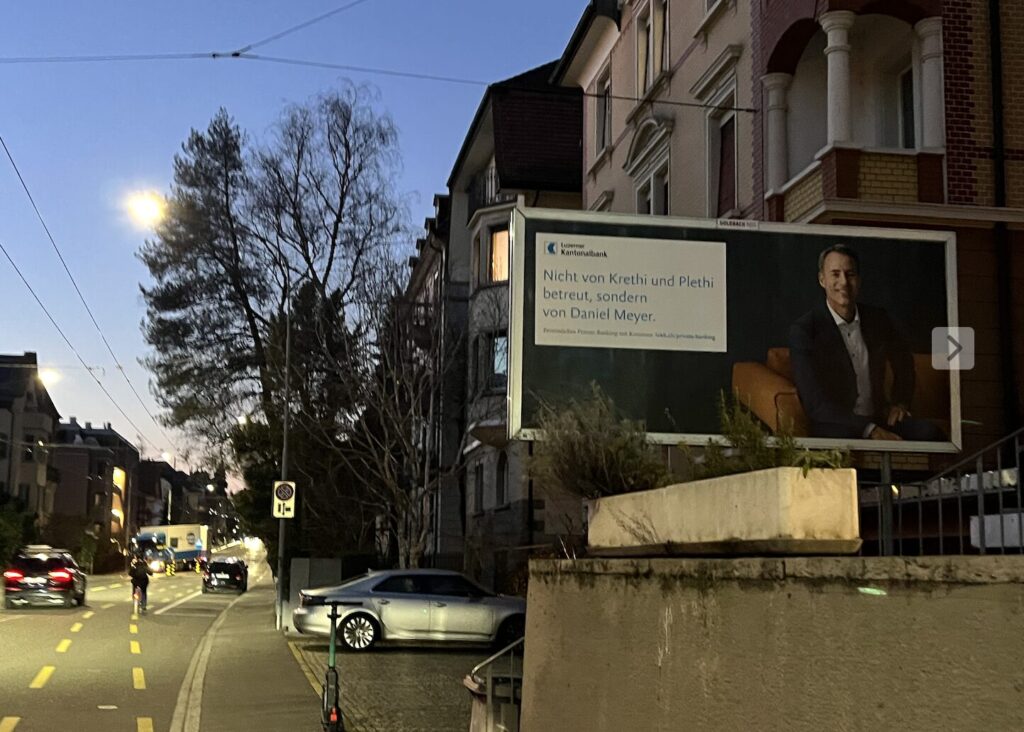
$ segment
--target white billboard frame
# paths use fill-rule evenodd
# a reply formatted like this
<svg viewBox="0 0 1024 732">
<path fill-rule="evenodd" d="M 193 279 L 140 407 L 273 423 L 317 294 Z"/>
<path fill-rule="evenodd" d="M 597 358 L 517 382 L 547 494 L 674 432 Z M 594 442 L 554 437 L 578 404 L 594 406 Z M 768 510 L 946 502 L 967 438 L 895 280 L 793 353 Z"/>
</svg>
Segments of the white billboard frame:
<svg viewBox="0 0 1024 732">
<path fill-rule="evenodd" d="M 956 234 L 952 231 L 808 224 L 792 224 L 740 219 L 707 219 L 522 207 L 516 206 L 511 213 L 509 250 L 510 266 L 509 296 L 507 421 L 509 440 L 543 441 L 543 430 L 522 427 L 522 346 L 524 314 L 525 263 L 521 252 L 527 246 L 525 229 L 527 218 L 555 221 L 621 225 L 633 224 L 647 228 L 686 228 L 712 231 L 735 230 L 760 231 L 769 233 L 835 235 L 852 238 L 878 238 L 940 243 L 945 247 L 946 311 L 947 328 L 959 328 L 956 256 Z M 953 454 L 963 450 L 960 376 L 959 371 L 951 369 L 949 373 L 951 434 L 949 442 L 898 441 L 801 437 L 796 439 L 801 446 L 813 449 L 847 449 L 864 452 Z M 720 434 L 650 432 L 647 437 L 652 443 L 666 445 L 704 445 L 710 440 L 722 440 Z"/>
</svg>

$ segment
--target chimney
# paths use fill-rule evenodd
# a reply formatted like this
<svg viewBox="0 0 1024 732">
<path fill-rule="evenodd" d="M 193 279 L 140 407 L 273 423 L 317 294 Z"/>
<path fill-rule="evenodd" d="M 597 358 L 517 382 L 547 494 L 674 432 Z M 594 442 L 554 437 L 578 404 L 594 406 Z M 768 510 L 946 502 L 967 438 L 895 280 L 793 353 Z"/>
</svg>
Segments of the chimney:
<svg viewBox="0 0 1024 732">
<path fill-rule="evenodd" d="M 91 430 L 92 428 L 91 422 L 87 421 L 86 423 L 85 421 L 85 429 L 87 430 Z"/>
<path fill-rule="evenodd" d="M 106 422 L 105 424 L 104 422 L 104 429 L 106 430 L 110 430 L 112 429 L 111 424 L 110 422 Z"/>
</svg>

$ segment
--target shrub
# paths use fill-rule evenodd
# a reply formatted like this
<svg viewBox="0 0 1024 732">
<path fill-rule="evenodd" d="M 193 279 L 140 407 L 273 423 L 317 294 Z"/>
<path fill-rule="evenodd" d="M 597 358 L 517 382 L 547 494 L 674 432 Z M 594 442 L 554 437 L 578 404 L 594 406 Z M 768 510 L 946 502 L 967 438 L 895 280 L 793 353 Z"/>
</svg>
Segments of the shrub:
<svg viewBox="0 0 1024 732">
<path fill-rule="evenodd" d="M 648 442 L 643 423 L 620 417 L 613 402 L 595 382 L 587 399 L 569 401 L 562 405 L 542 404 L 538 421 L 544 437 L 536 443 L 528 465 L 532 476 L 543 484 L 586 498 L 652 489 L 668 484 L 670 476 L 657 448 Z"/>
<path fill-rule="evenodd" d="M 734 398 L 728 399 L 723 392 L 718 399 L 722 439 L 710 439 L 699 455 L 690 446 L 680 446 L 686 456 L 690 474 L 696 480 L 779 467 L 800 467 L 806 475 L 809 470 L 816 468 L 841 468 L 850 466 L 850 453 L 843 450 L 813 450 L 799 447 L 789 425 L 773 435 Z"/>
</svg>

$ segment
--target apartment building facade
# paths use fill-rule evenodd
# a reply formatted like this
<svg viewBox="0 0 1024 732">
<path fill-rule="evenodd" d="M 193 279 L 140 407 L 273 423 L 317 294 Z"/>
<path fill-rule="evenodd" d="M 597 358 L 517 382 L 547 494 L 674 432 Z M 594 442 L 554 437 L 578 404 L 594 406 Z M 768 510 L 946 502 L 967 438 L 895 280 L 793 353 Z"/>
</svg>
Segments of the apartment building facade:
<svg viewBox="0 0 1024 732">
<path fill-rule="evenodd" d="M 30 352 L 20 355 L 0 355 L 0 493 L 18 500 L 23 510 L 35 514 L 37 526 L 44 526 L 52 513 L 57 484 L 51 458 L 53 437 L 60 416 L 40 378 L 36 354 Z"/>
<path fill-rule="evenodd" d="M 463 380 L 463 434 L 458 444 L 462 463 L 459 486 L 465 526 L 464 566 L 470 573 L 499 588 L 512 587 L 515 574 L 525 568 L 529 547 L 548 542 L 564 530 L 563 497 L 549 495 L 529 480 L 525 467 L 529 446 L 507 440 L 507 416 L 509 223 L 515 205 L 576 209 L 580 207 L 582 102 L 579 92 L 550 84 L 553 62 L 491 85 L 484 95 L 461 148 L 448 181 L 451 217 L 445 274 L 453 293 L 466 293 L 465 330 L 461 336 L 467 365 Z M 578 500 L 569 513 L 579 519 Z"/>
</svg>

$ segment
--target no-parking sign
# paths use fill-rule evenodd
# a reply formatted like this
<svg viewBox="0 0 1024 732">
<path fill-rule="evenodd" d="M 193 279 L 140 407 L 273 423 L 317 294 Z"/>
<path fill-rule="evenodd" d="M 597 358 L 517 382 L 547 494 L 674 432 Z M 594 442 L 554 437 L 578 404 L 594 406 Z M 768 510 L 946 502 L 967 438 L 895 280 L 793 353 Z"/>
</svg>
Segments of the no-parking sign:
<svg viewBox="0 0 1024 732">
<path fill-rule="evenodd" d="M 290 518 L 294 517 L 294 512 L 296 489 L 295 483 L 291 481 L 276 481 L 274 484 L 273 507 L 273 516 L 276 518 Z"/>
</svg>

